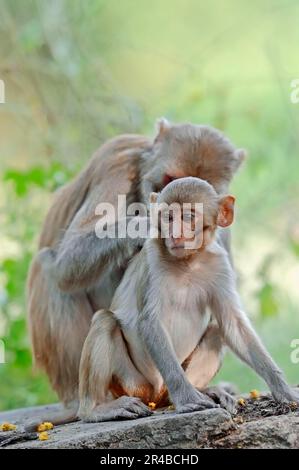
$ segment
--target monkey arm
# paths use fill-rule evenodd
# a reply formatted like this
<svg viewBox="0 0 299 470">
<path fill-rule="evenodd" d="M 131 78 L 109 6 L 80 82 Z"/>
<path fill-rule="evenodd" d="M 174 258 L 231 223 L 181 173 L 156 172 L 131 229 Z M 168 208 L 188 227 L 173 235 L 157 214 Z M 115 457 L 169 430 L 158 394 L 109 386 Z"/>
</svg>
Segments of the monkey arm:
<svg viewBox="0 0 299 470">
<path fill-rule="evenodd" d="M 232 268 L 234 268 L 233 258 L 231 248 L 231 233 L 230 228 L 225 228 L 218 227 L 217 234 L 217 240 L 220 245 L 221 246 L 225 249 L 228 255 Z"/>
<path fill-rule="evenodd" d="M 39 260 L 43 267 L 51 271 L 51 275 L 62 291 L 71 291 L 84 288 L 89 287 L 98 280 L 101 275 L 108 267 L 115 266 L 121 267 L 126 265 L 127 263 L 143 244 L 144 240 L 139 238 L 107 238 L 99 239 L 95 233 L 94 226 L 88 230 L 71 230 L 65 235 L 56 251 L 49 248 L 45 248 L 39 252 Z"/>
<path fill-rule="evenodd" d="M 138 323 L 139 332 L 151 357 L 159 371 L 167 387 L 172 400 L 178 412 L 186 412 L 197 409 L 201 409 L 215 407 L 216 405 L 205 396 L 194 388 L 187 378 L 178 360 L 162 324 L 157 316 L 152 310 L 145 308 L 141 314 Z"/>
<path fill-rule="evenodd" d="M 216 318 L 226 343 L 240 359 L 246 363 L 259 375 L 263 378 L 269 387 L 274 397 L 278 401 L 299 401 L 299 393 L 292 390 L 287 383 L 282 372 L 273 360 L 269 354 L 251 325 L 249 320 L 241 307 L 239 296 L 231 279 L 231 285 L 226 287 L 219 285 L 215 288 L 211 307 Z"/>
</svg>

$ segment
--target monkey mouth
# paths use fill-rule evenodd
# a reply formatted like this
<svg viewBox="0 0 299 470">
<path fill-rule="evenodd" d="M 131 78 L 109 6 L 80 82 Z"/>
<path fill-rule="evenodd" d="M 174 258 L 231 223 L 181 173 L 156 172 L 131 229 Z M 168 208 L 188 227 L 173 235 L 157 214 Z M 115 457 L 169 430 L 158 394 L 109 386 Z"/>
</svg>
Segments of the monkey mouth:
<svg viewBox="0 0 299 470">
<path fill-rule="evenodd" d="M 179 260 L 184 260 L 189 258 L 194 255 L 197 251 L 197 250 L 190 249 L 186 249 L 186 248 L 179 246 L 181 247 L 173 247 L 168 249 L 169 253 L 173 258 L 177 258 Z"/>
<path fill-rule="evenodd" d="M 170 249 L 175 251 L 176 250 L 180 250 L 185 249 L 185 248 L 184 244 L 180 245 L 172 245 L 169 247 Z"/>
<path fill-rule="evenodd" d="M 181 245 L 172 245 L 168 247 L 168 249 L 171 255 L 178 257 L 182 257 L 185 256 L 187 250 L 185 248 L 184 244 L 179 244 Z"/>
</svg>

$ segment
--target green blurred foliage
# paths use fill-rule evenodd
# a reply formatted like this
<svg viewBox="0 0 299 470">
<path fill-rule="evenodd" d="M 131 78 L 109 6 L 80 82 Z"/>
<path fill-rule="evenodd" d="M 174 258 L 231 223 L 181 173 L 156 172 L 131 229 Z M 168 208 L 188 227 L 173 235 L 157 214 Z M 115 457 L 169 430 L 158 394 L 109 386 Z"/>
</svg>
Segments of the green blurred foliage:
<svg viewBox="0 0 299 470">
<path fill-rule="evenodd" d="M 257 275 L 259 282 L 259 287 L 256 292 L 259 308 L 259 312 L 262 317 L 274 316 L 278 314 L 280 309 L 278 293 L 279 291 L 279 286 L 277 286 L 270 280 L 271 272 L 271 267 L 273 262 L 278 262 L 278 257 L 276 257 L 271 254 L 264 259 L 260 268 Z"/>
<path fill-rule="evenodd" d="M 25 197 L 33 186 L 37 186 L 40 188 L 47 189 L 50 191 L 54 191 L 71 177 L 71 173 L 66 171 L 62 164 L 54 161 L 50 168 L 46 168 L 39 166 L 33 166 L 28 170 L 23 170 L 9 169 L 4 172 L 3 179 L 5 181 L 9 181 L 13 182 L 16 195 L 20 197 Z"/>
<path fill-rule="evenodd" d="M 26 323 L 26 278 L 31 258 L 36 251 L 38 235 L 53 192 L 81 169 L 92 153 L 104 140 L 120 132 L 145 132 L 153 135 L 155 118 L 164 115 L 175 121 L 187 120 L 208 123 L 223 130 L 235 143 L 248 149 L 250 157 L 232 185 L 232 191 L 237 197 L 238 211 L 233 240 L 236 263 L 240 276 L 240 287 L 245 305 L 270 351 L 285 370 L 290 381 L 298 383 L 298 366 L 290 362 L 290 341 L 299 334 L 298 289 L 299 224 L 298 147 L 299 106 L 290 102 L 290 82 L 299 75 L 299 56 L 297 52 L 299 37 L 298 21 L 299 5 L 296 1 L 265 0 L 249 2 L 211 0 L 208 4 L 197 0 L 152 0 L 151 4 L 144 0 L 50 0 L 0 0 L 0 77 L 6 84 L 6 103 L 0 106 L 0 336 L 6 345 L 6 363 L 0 366 L 0 409 L 39 404 L 57 400 L 44 375 L 33 369 Z M 236 382 L 242 390 L 265 387 L 261 381 L 241 363 L 229 355 L 219 377 Z"/>
</svg>

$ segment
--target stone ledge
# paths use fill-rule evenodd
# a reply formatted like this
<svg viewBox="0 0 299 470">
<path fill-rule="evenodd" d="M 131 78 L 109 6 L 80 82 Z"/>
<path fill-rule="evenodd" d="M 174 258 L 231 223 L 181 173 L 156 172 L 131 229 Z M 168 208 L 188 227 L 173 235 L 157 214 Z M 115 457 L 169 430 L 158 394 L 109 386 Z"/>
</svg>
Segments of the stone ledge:
<svg viewBox="0 0 299 470">
<path fill-rule="evenodd" d="M 299 412 L 294 412 L 277 416 L 270 416 L 245 420 L 241 419 L 234 420 L 224 409 L 213 409 L 204 411 L 178 415 L 174 412 L 169 411 L 165 413 L 157 412 L 150 417 L 129 421 L 123 421 L 89 424 L 78 422 L 56 427 L 48 433 L 50 437 L 48 441 L 28 440 L 7 444 L 5 448 L 17 449 L 44 448 L 110 449 L 119 448 L 167 449 L 174 448 L 182 449 L 197 448 L 299 448 Z M 40 407 L 22 409 L 0 413 L 0 423 L 6 421 L 18 424 L 18 430 L 21 430 L 25 421 L 52 411 L 56 412 L 61 409 L 60 405 L 49 405 Z M 15 432 L 5 433 L 1 432 L 0 437 L 0 445 L 4 438 L 14 436 Z"/>
</svg>

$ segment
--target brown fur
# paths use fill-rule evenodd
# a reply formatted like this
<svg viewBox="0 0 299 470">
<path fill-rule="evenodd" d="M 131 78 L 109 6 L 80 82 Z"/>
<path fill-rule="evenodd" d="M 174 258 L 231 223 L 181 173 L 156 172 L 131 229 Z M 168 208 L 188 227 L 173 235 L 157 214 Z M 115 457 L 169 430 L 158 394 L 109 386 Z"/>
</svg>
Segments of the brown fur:
<svg viewBox="0 0 299 470">
<path fill-rule="evenodd" d="M 146 314 L 148 336 L 153 335 L 152 343 L 161 357 L 166 353 L 162 350 L 168 340 L 167 336 L 161 341 L 157 334 L 156 318 L 163 315 L 163 307 L 173 292 L 172 281 L 179 290 L 183 274 L 190 272 L 191 277 L 186 285 L 192 286 L 191 280 L 194 274 L 189 257 L 198 255 L 201 248 L 194 250 L 188 258 L 179 259 L 169 251 L 165 238 L 161 238 L 153 240 L 148 240 L 146 245 L 132 262 L 113 298 L 110 312 L 101 310 L 95 316 L 83 348 L 80 371 L 80 406 L 78 415 L 87 421 L 107 419 L 107 410 L 112 410 L 114 405 L 114 419 L 118 419 L 123 411 L 119 399 L 123 397 L 134 397 L 146 404 L 153 402 L 159 407 L 169 405 L 170 399 L 166 381 L 159 381 L 155 373 L 149 378 L 148 373 L 152 370 L 147 358 L 148 350 L 143 346 L 141 322 Z M 211 323 L 210 319 L 200 321 L 200 307 L 197 326 L 203 321 L 204 329 L 201 337 L 192 345 L 193 349 L 182 362 L 181 366 L 193 386 L 204 390 L 221 365 L 223 343 L 219 328 Z M 197 178 L 190 177 L 171 182 L 159 195 L 152 193 L 151 200 L 170 204 L 174 202 L 181 205 L 186 202 L 201 202 L 205 204 L 204 214 L 206 222 L 216 224 L 217 215 L 221 212 L 223 203 L 227 198 L 219 196 L 210 184 Z M 176 309 L 183 308 L 173 300 L 171 307 L 173 314 L 171 325 L 179 329 L 180 319 L 176 319 Z M 159 308 L 153 315 L 153 326 L 148 319 L 149 312 L 155 309 L 155 303 L 149 304 L 156 295 L 160 300 Z M 162 275 L 167 278 L 169 291 L 163 287 Z M 204 266 L 209 257 L 209 252 L 204 259 L 202 255 L 199 262 Z M 190 343 L 188 337 L 181 336 L 181 343 Z M 171 370 L 175 367 L 165 359 L 164 364 Z M 188 303 L 182 315 L 188 319 Z M 159 280 L 158 285 L 154 284 L 154 272 Z M 193 220 L 196 225 L 197 212 Z M 199 290 L 195 283 L 194 291 Z M 162 286 L 162 291 L 157 290 Z"/>
<path fill-rule="evenodd" d="M 71 182 L 57 192 L 46 218 L 40 237 L 39 248 L 51 247 L 58 251 L 70 228 L 80 234 L 92 229 L 95 221 L 94 212 L 96 205 L 100 202 L 110 202 L 116 205 L 118 194 L 127 194 L 129 202 L 147 200 L 150 191 L 162 189 L 163 183 L 163 175 L 167 174 L 177 177 L 193 175 L 209 180 L 220 193 L 228 184 L 243 158 L 243 154 L 235 149 L 231 143 L 217 130 L 205 126 L 160 124 L 157 137 L 153 141 L 144 136 L 134 135 L 123 135 L 109 141 L 99 148 L 84 170 Z M 32 263 L 28 279 L 28 297 L 29 325 L 36 364 L 46 371 L 54 388 L 63 402 L 66 403 L 78 397 L 78 368 L 82 348 L 94 311 L 105 306 L 95 293 L 97 289 L 97 283 L 107 270 L 104 266 L 99 278 L 98 270 L 99 263 L 84 272 L 77 270 L 74 278 L 60 281 L 59 285 L 65 292 L 59 289 L 55 280 L 55 274 L 44 271 L 38 254 Z M 121 277 L 121 273 L 116 271 L 110 286 L 111 294 Z M 70 261 L 66 258 L 66 266 L 72 261 L 73 253 L 69 253 Z M 84 213 L 79 212 L 85 206 Z M 82 253 L 82 262 L 86 259 Z"/>
</svg>

